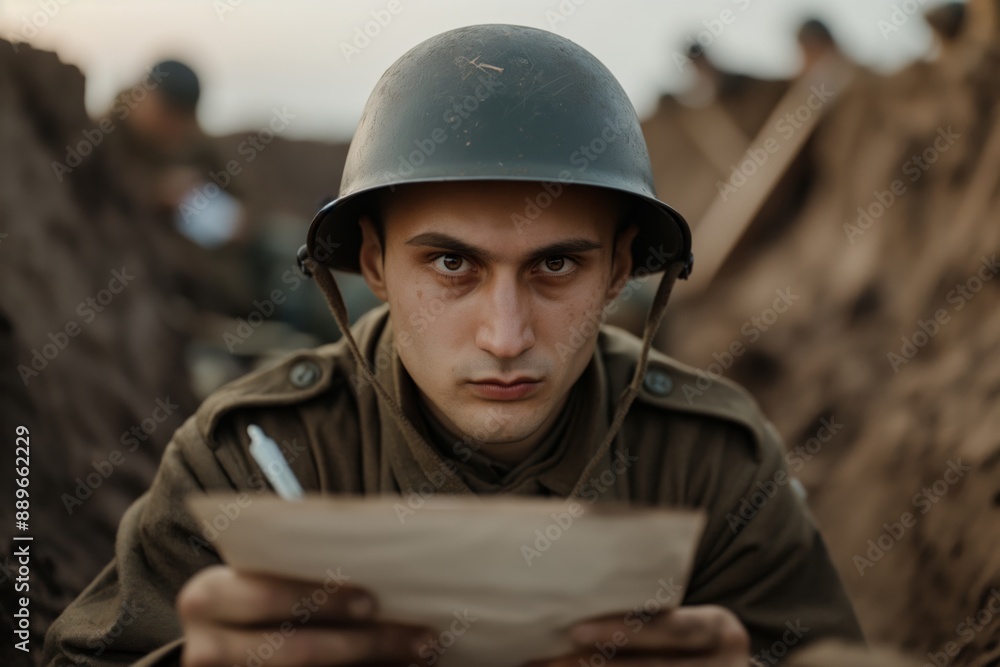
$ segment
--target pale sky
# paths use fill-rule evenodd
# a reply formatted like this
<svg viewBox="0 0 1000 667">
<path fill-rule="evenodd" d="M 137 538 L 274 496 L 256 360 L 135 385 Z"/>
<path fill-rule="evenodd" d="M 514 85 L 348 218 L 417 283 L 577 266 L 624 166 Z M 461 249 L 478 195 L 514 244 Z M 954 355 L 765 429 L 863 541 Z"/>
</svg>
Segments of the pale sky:
<svg viewBox="0 0 1000 667">
<path fill-rule="evenodd" d="M 932 39 L 923 21 L 897 12 L 898 31 L 886 32 L 894 6 L 924 9 L 942 3 L 938 0 L 481 0 L 461 2 L 453 0 L 159 0 L 0 0 L 0 36 L 58 51 L 64 61 L 78 65 L 88 77 L 87 104 L 93 115 L 104 111 L 117 90 L 138 80 L 151 63 L 173 55 L 188 62 L 201 74 L 204 92 L 198 116 L 208 133 L 224 133 L 263 128 L 277 107 L 296 117 L 284 135 L 297 138 L 348 139 L 368 95 L 382 72 L 410 47 L 435 34 L 456 27 L 479 23 L 511 23 L 546 28 L 576 41 L 599 57 L 618 77 L 642 116 L 650 112 L 661 92 L 682 87 L 686 77 L 673 62 L 672 53 L 682 50 L 684 38 L 713 24 L 722 31 L 710 37 L 709 50 L 721 65 L 765 77 L 792 74 L 799 63 L 793 32 L 804 17 L 814 15 L 826 20 L 848 53 L 865 64 L 889 71 L 927 53 Z M 342 44 L 353 44 L 358 29 L 373 21 L 373 11 L 386 23 L 363 49 L 346 57 Z M 718 21 L 727 10 L 728 26 Z"/>
</svg>

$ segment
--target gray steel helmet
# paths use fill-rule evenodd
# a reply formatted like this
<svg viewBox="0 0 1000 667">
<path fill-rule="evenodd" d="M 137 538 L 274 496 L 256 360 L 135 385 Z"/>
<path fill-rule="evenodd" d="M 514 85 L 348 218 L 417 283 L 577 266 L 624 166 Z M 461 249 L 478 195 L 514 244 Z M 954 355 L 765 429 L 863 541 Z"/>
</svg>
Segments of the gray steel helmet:
<svg viewBox="0 0 1000 667">
<path fill-rule="evenodd" d="M 629 217 L 641 227 L 633 246 L 634 272 L 657 273 L 674 261 L 685 264 L 680 277 L 687 277 L 692 264 L 690 229 L 681 215 L 656 198 L 648 152 L 634 108 L 612 73 L 588 51 L 559 35 L 529 27 L 509 25 L 478 25 L 448 31 L 420 43 L 397 60 L 382 76 L 368 100 L 348 151 L 339 197 L 321 209 L 312 222 L 300 259 L 307 253 L 319 264 L 341 270 L 358 272 L 361 235 L 357 220 L 371 203 L 371 194 L 406 183 L 491 180 L 537 182 L 540 194 L 511 220 L 526 223 L 568 184 L 599 187 L 631 195 Z"/>
</svg>

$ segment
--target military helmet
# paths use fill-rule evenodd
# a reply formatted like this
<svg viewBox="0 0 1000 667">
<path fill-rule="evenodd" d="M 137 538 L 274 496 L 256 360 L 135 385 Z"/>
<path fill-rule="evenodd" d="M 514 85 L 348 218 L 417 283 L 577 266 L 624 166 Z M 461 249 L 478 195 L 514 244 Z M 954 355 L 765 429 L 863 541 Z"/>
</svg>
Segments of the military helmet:
<svg viewBox="0 0 1000 667">
<path fill-rule="evenodd" d="M 649 155 L 634 108 L 612 73 L 588 51 L 565 38 L 543 30 L 515 25 L 478 25 L 448 31 L 418 44 L 395 62 L 378 81 L 364 109 L 346 159 L 339 197 L 322 208 L 312 222 L 303 252 L 330 268 L 358 272 L 361 237 L 358 218 L 371 208 L 375 194 L 409 183 L 495 180 L 539 183 L 538 196 L 526 199 L 524 211 L 511 212 L 513 225 L 529 224 L 569 184 L 599 187 L 626 194 L 628 218 L 641 228 L 633 244 L 634 273 L 655 273 L 673 262 L 684 262 L 683 278 L 690 270 L 691 231 L 681 215 L 656 198 Z"/>
</svg>

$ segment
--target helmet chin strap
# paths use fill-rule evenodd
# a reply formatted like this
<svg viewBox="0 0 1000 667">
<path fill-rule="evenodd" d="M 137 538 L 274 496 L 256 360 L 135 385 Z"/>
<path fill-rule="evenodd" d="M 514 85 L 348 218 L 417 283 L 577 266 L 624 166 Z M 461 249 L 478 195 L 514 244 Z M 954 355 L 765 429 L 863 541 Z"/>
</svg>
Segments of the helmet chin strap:
<svg viewBox="0 0 1000 667">
<path fill-rule="evenodd" d="M 325 297 L 333 317 L 341 331 L 358 368 L 377 394 L 389 408 L 392 418 L 407 437 L 418 440 L 422 439 L 417 430 L 405 415 L 402 409 L 390 392 L 384 388 L 375 376 L 371 367 L 361 351 L 350 329 L 348 312 L 341 293 L 331 269 L 318 263 L 310 257 L 300 259 L 306 271 L 317 283 Z"/>
<path fill-rule="evenodd" d="M 631 380 L 620 396 L 607 434 L 570 495 L 571 498 L 580 497 L 590 477 L 605 458 L 621 428 L 627 414 L 642 385 L 654 336 L 664 316 L 671 292 L 676 281 L 689 265 L 684 261 L 673 261 L 668 265 L 653 300 L 644 328 L 638 361 Z M 347 309 L 331 269 L 318 263 L 309 256 L 302 259 L 303 268 L 314 278 L 324 295 L 335 321 L 342 332 L 354 360 L 364 377 L 389 408 L 394 421 L 407 436 L 419 439 L 419 434 L 390 392 L 381 385 L 359 347 L 350 329 Z"/>
<path fill-rule="evenodd" d="M 570 498 L 580 497 L 584 491 L 595 471 L 603 462 L 621 428 L 627 414 L 642 385 L 646 372 L 649 354 L 655 334 L 662 320 L 674 285 L 679 276 L 688 271 L 689 262 L 675 260 L 668 265 L 656 292 L 644 326 L 639 357 L 631 380 L 620 396 L 611 424 L 596 453 L 580 477 L 571 493 Z"/>
</svg>

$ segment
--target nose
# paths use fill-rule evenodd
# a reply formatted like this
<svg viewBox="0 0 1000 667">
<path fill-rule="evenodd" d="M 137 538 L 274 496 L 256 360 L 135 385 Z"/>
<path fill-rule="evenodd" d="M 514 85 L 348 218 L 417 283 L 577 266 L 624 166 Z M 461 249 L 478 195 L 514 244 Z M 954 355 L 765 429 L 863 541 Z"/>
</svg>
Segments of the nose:
<svg viewBox="0 0 1000 667">
<path fill-rule="evenodd" d="M 477 331 L 476 342 L 479 348 L 501 359 L 514 359 L 533 347 L 535 343 L 535 336 L 531 321 L 531 309 L 530 299 L 523 293 L 516 276 L 494 276 L 482 294 L 482 304 L 479 315 L 480 321 Z"/>
</svg>

